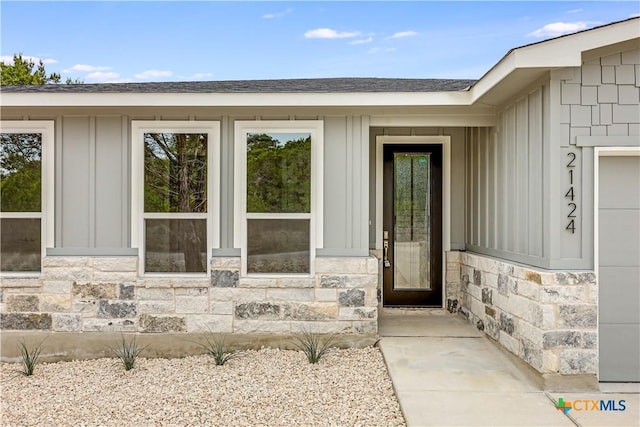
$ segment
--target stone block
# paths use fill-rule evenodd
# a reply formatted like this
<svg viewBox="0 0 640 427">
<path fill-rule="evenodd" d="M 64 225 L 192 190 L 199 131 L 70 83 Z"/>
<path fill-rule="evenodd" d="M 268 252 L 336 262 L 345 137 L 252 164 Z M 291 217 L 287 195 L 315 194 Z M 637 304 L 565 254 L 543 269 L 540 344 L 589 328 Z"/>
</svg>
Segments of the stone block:
<svg viewBox="0 0 640 427">
<path fill-rule="evenodd" d="M 561 90 L 561 103 L 564 105 L 573 105 L 580 104 L 581 100 L 580 99 L 581 91 L 580 93 L 581 84 L 576 84 L 562 83 Z M 583 82 L 585 77 L 583 73 Z"/>
<path fill-rule="evenodd" d="M 79 313 L 84 318 L 89 318 L 97 316 L 98 308 L 98 304 L 97 300 L 89 299 L 91 300 L 73 300 L 72 303 L 71 309 L 73 313 Z"/>
<path fill-rule="evenodd" d="M 241 257 L 213 257 L 211 260 L 211 269 L 222 269 L 239 270 L 241 266 Z"/>
<path fill-rule="evenodd" d="M 317 274 L 368 274 L 368 264 L 370 257 L 317 257 L 315 268 Z"/>
<path fill-rule="evenodd" d="M 541 286 L 540 301 L 544 303 L 582 303 L 585 299 L 585 291 L 584 286 Z"/>
<path fill-rule="evenodd" d="M 347 276 L 341 275 L 321 275 L 320 278 L 320 286 L 323 288 L 342 288 L 346 287 Z"/>
<path fill-rule="evenodd" d="M 542 369 L 542 350 L 538 347 L 524 338 L 520 342 L 520 357 L 531 366 L 540 372 Z"/>
<path fill-rule="evenodd" d="M 640 106 L 637 102 L 636 105 L 619 105 L 615 104 L 611 107 L 613 107 L 613 123 L 640 123 Z"/>
<path fill-rule="evenodd" d="M 500 330 L 508 334 L 509 335 L 513 336 L 516 330 L 516 321 L 510 316 L 503 312 L 501 313 L 500 314 L 500 322 L 499 324 Z"/>
<path fill-rule="evenodd" d="M 559 372 L 560 362 L 559 356 L 555 352 L 549 351 L 543 351 L 543 372 L 548 373 L 555 373 Z"/>
<path fill-rule="evenodd" d="M 352 332 L 359 334 L 373 334 L 378 332 L 378 325 L 377 321 L 352 321 Z M 343 332 L 343 326 L 337 323 L 337 331 L 335 328 L 334 331 L 335 333 L 339 333 Z"/>
<path fill-rule="evenodd" d="M 540 308 L 542 311 L 542 316 L 543 316 L 541 328 L 545 330 L 552 330 L 557 328 L 557 324 L 556 305 L 548 304 L 541 304 Z"/>
<path fill-rule="evenodd" d="M 493 339 L 498 340 L 499 340 L 500 333 L 499 324 L 493 318 L 485 317 L 484 323 L 485 329 L 484 328 L 485 333 Z"/>
<path fill-rule="evenodd" d="M 118 286 L 118 291 L 119 289 L 118 295 L 119 299 L 124 299 L 128 300 L 136 298 L 135 297 L 135 283 L 126 282 L 124 283 L 119 283 Z"/>
<path fill-rule="evenodd" d="M 615 72 L 616 84 L 621 85 L 635 85 L 635 68 L 633 64 L 629 64 L 627 65 L 620 65 L 615 67 Z"/>
<path fill-rule="evenodd" d="M 72 294 L 75 298 L 84 299 L 116 299 L 116 283 L 88 283 L 84 284 L 74 283 L 72 286 Z"/>
<path fill-rule="evenodd" d="M 543 331 L 539 328 L 532 325 L 530 323 L 522 321 L 518 323 L 518 330 L 517 337 L 520 339 L 525 339 L 534 345 L 539 348 L 543 348 Z"/>
<path fill-rule="evenodd" d="M 376 275 L 377 276 L 380 270 L 380 266 L 381 264 L 379 259 L 375 257 L 371 257 L 366 260 L 367 266 L 367 273 L 372 275 Z"/>
<path fill-rule="evenodd" d="M 90 282 L 93 278 L 93 271 L 88 267 L 59 267 L 55 268 L 43 268 L 42 277 L 46 280 L 77 281 L 84 282 Z"/>
<path fill-rule="evenodd" d="M 600 124 L 603 125 L 610 125 L 614 122 L 612 122 L 613 118 L 613 109 L 611 104 L 602 104 L 599 106 L 600 110 Z"/>
<path fill-rule="evenodd" d="M 562 286 L 580 286 L 596 282 L 596 278 L 595 273 L 591 272 L 556 272 L 555 275 L 556 284 Z"/>
<path fill-rule="evenodd" d="M 81 329 L 81 320 L 82 318 L 80 314 L 67 314 L 57 313 L 52 315 L 52 330 L 59 332 L 79 332 Z"/>
<path fill-rule="evenodd" d="M 137 278 L 137 272 L 105 272 L 95 271 L 93 274 L 93 280 L 97 282 L 135 282 Z"/>
<path fill-rule="evenodd" d="M 475 269 L 473 271 L 473 284 L 476 286 L 480 287 L 482 284 L 482 274 L 481 270 Z"/>
<path fill-rule="evenodd" d="M 102 331 L 115 332 L 133 332 L 137 329 L 135 320 L 129 319 L 84 319 L 82 326 L 82 330 L 86 332 L 98 332 Z"/>
<path fill-rule="evenodd" d="M 517 294 L 532 300 L 537 301 L 539 300 L 540 289 L 540 285 L 536 283 L 526 280 L 518 281 L 518 285 Z"/>
<path fill-rule="evenodd" d="M 635 50 L 631 50 L 623 52 L 622 51 L 621 58 L 621 64 L 640 64 L 640 49 L 633 49 Z"/>
<path fill-rule="evenodd" d="M 543 333 L 543 348 L 547 349 L 552 348 L 581 348 L 584 346 L 583 333 L 579 331 L 569 330 L 561 330 L 559 331 L 551 331 Z"/>
<path fill-rule="evenodd" d="M 490 317 L 495 319 L 496 317 L 496 311 L 495 309 L 488 306 L 485 306 L 485 314 Z"/>
<path fill-rule="evenodd" d="M 8 295 L 5 302 L 6 304 L 6 310 L 9 312 L 36 312 L 40 311 L 39 306 L 40 298 L 36 295 Z"/>
<path fill-rule="evenodd" d="M 314 290 L 309 288 L 302 289 L 288 288 L 282 289 L 267 289 L 267 299 L 275 301 L 290 301 L 305 302 L 309 302 L 314 300 Z"/>
<path fill-rule="evenodd" d="M 520 355 L 520 341 L 510 335 L 503 332 L 498 335 L 498 342 L 506 349 L 510 352 L 516 355 Z"/>
<path fill-rule="evenodd" d="M 278 278 L 275 283 L 276 287 L 287 288 L 314 288 L 316 283 L 316 278 Z"/>
<path fill-rule="evenodd" d="M 52 322 L 51 315 L 47 313 L 0 313 L 0 330 L 44 330 L 51 329 Z"/>
<path fill-rule="evenodd" d="M 598 370 L 598 357 L 596 350 L 563 350 L 560 354 L 560 374 L 565 375 L 592 374 L 597 374 Z"/>
<path fill-rule="evenodd" d="M 307 304 L 293 303 L 291 304 L 284 304 L 282 307 L 282 311 L 283 319 L 311 321 L 322 320 L 329 320 L 337 318 L 338 314 L 338 308 L 335 304 L 325 303 L 317 303 Z"/>
<path fill-rule="evenodd" d="M 97 257 L 92 259 L 92 264 L 93 268 L 99 271 L 106 272 L 136 272 L 138 267 L 137 264 L 137 257 Z"/>
<path fill-rule="evenodd" d="M 350 289 L 346 290 L 342 290 L 339 292 L 338 299 L 339 305 L 345 307 L 360 307 L 365 305 L 365 291 L 361 289 Z"/>
<path fill-rule="evenodd" d="M 186 315 L 186 328 L 187 332 L 202 332 L 225 333 L 233 333 L 233 317 L 230 315 L 209 315 L 211 314 L 203 315 L 200 314 L 196 315 Z"/>
<path fill-rule="evenodd" d="M 175 313 L 175 307 L 173 301 L 138 301 L 138 313 L 143 314 L 162 314 Z"/>
<path fill-rule="evenodd" d="M 636 105 L 640 103 L 640 88 L 636 87 L 632 85 L 624 85 L 618 87 L 619 93 L 619 103 L 629 105 Z"/>
<path fill-rule="evenodd" d="M 234 301 L 238 303 L 245 302 L 262 301 L 266 300 L 266 289 L 238 288 L 210 288 L 210 297 L 211 301 Z"/>
<path fill-rule="evenodd" d="M 591 125 L 591 110 L 590 106 L 576 105 L 571 105 L 571 127 L 587 127 Z"/>
<path fill-rule="evenodd" d="M 602 65 L 606 65 L 611 66 L 620 65 L 621 63 L 621 54 L 619 53 L 615 53 L 617 54 L 614 54 L 599 58 Z"/>
<path fill-rule="evenodd" d="M 175 332 L 186 332 L 186 321 L 184 317 L 180 316 L 158 316 L 147 314 L 142 314 L 139 318 L 139 330 L 142 332 L 152 333 Z"/>
<path fill-rule="evenodd" d="M 173 289 L 161 288 L 137 288 L 137 296 L 139 300 L 167 301 L 169 300 L 173 301 L 174 297 L 174 293 Z"/>
<path fill-rule="evenodd" d="M 176 296 L 208 296 L 209 292 L 209 288 L 175 288 L 174 292 Z"/>
<path fill-rule="evenodd" d="M 581 104 L 584 106 L 588 106 L 597 105 L 597 87 L 593 86 L 583 86 L 581 89 Z"/>
<path fill-rule="evenodd" d="M 321 302 L 337 302 L 337 289 L 329 289 L 317 288 L 314 289 L 315 295 L 315 300 Z"/>
<path fill-rule="evenodd" d="M 263 333 L 284 334 L 288 334 L 292 333 L 291 322 L 287 321 L 274 321 L 252 320 L 236 320 L 233 322 L 234 333 L 255 333 L 259 334 Z"/>
<path fill-rule="evenodd" d="M 207 313 L 209 306 L 209 300 L 208 296 L 175 296 L 175 309 L 176 313 Z"/>
<path fill-rule="evenodd" d="M 238 287 L 239 281 L 239 272 L 236 270 L 212 270 L 211 273 L 211 287 Z"/>
<path fill-rule="evenodd" d="M 233 315 L 234 309 L 234 303 L 230 301 L 224 301 L 220 302 L 214 301 L 210 303 L 209 310 L 210 313 L 216 315 Z"/>
<path fill-rule="evenodd" d="M 597 315 L 598 310 L 596 305 L 577 304 L 568 304 L 566 305 L 559 305 L 558 310 L 558 326 L 564 328 L 595 328 L 598 326 Z"/>
<path fill-rule="evenodd" d="M 137 314 L 137 304 L 134 302 L 127 302 L 115 300 L 116 301 L 106 300 L 100 300 L 98 307 L 98 318 L 108 319 L 119 318 L 134 318 Z"/>
<path fill-rule="evenodd" d="M 239 280 L 238 287 L 245 288 L 273 288 L 278 286 L 278 280 L 275 278 L 264 278 L 244 277 L 240 277 Z"/>
<path fill-rule="evenodd" d="M 143 284 L 145 288 L 171 288 L 174 286 L 173 279 L 169 278 L 153 277 L 148 277 L 143 280 Z"/>
<path fill-rule="evenodd" d="M 377 318 L 377 307 L 340 307 L 338 317 L 339 320 L 363 320 L 367 319 L 376 320 Z"/>
<path fill-rule="evenodd" d="M 598 341 L 598 336 L 597 332 L 584 332 L 583 334 L 584 348 L 589 349 L 597 349 Z"/>
<path fill-rule="evenodd" d="M 586 86 L 596 86 L 602 84 L 601 65 L 584 65 L 580 68 L 582 68 L 582 84 Z"/>
<path fill-rule="evenodd" d="M 35 277 L 3 277 L 0 281 L 0 288 L 39 288 L 41 285 L 40 279 Z"/>
<path fill-rule="evenodd" d="M 283 318 L 283 309 L 281 305 L 267 302 L 251 302 L 247 303 L 241 303 L 236 305 L 235 314 L 236 319 L 249 319 L 272 320 L 278 320 Z"/>
<path fill-rule="evenodd" d="M 613 84 L 604 84 L 598 87 L 598 103 L 610 103 L 614 104 L 618 102 L 618 94 L 617 85 Z"/>
<path fill-rule="evenodd" d="M 45 256 L 42 260 L 43 271 L 49 268 L 58 267 L 89 267 L 91 264 L 91 259 L 87 257 L 73 256 Z"/>
<path fill-rule="evenodd" d="M 51 295 L 41 295 L 40 307 L 39 311 L 44 312 L 66 312 L 70 311 L 71 307 L 71 300 L 70 295 L 56 294 Z"/>
<path fill-rule="evenodd" d="M 70 293 L 72 288 L 73 282 L 69 281 L 50 281 L 44 280 L 42 287 L 42 292 L 46 294 L 66 294 Z"/>
<path fill-rule="evenodd" d="M 347 275 L 345 279 L 345 287 L 350 288 L 358 288 L 377 287 L 378 277 L 375 275 L 366 274 L 368 275 L 363 275 L 357 274 L 359 275 Z"/>
<path fill-rule="evenodd" d="M 510 289 L 516 289 L 517 285 L 514 278 L 506 274 L 500 273 L 498 276 L 497 284 L 497 288 L 498 292 L 504 295 L 508 295 Z"/>
</svg>

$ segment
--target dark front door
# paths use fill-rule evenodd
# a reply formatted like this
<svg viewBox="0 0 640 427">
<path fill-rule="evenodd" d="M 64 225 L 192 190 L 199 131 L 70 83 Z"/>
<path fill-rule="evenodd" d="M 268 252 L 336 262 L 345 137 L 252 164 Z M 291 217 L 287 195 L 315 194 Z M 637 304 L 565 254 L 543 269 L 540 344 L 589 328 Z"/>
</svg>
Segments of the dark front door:
<svg viewBox="0 0 640 427">
<path fill-rule="evenodd" d="M 384 146 L 383 248 L 384 252 L 383 285 L 383 306 L 442 307 L 442 145 L 390 144 Z"/>
</svg>

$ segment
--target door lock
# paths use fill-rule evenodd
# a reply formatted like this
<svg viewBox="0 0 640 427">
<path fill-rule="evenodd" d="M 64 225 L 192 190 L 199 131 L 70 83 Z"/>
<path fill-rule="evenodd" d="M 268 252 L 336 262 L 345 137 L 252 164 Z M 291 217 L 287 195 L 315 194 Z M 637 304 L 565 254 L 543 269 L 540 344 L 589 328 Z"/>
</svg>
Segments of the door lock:
<svg viewBox="0 0 640 427">
<path fill-rule="evenodd" d="M 383 242 L 383 264 L 384 268 L 390 268 L 391 264 L 388 258 L 388 252 L 389 244 L 388 240 L 385 239 Z M 388 238 L 388 232 L 385 231 L 384 234 L 385 238 Z"/>
</svg>

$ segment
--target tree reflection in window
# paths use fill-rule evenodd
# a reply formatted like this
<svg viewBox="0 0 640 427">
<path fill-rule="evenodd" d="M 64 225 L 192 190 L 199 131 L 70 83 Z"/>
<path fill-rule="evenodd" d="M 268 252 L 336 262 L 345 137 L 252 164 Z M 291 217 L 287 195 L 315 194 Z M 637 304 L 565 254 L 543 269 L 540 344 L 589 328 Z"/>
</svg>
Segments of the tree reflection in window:
<svg viewBox="0 0 640 427">
<path fill-rule="evenodd" d="M 1 133 L 0 138 L 0 169 L 1 207 L 2 212 L 41 212 L 41 188 L 42 175 L 41 171 L 42 141 L 42 134 L 16 133 Z"/>
</svg>

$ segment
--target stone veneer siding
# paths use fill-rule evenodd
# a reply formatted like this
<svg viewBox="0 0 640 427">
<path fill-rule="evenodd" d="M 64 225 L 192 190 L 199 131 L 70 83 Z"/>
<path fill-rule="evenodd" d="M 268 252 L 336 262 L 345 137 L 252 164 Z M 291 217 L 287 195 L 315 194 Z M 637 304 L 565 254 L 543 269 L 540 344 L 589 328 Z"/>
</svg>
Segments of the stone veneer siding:
<svg viewBox="0 0 640 427">
<path fill-rule="evenodd" d="M 240 257 L 213 258 L 210 277 L 186 277 L 172 276 L 139 278 L 137 272 L 137 257 L 87 257 L 49 256 L 44 258 L 41 277 L 3 277 L 0 286 L 0 330 L 33 330 L 63 332 L 85 332 L 116 331 L 150 333 L 179 332 L 261 333 L 294 334 L 306 330 L 322 333 L 376 334 L 377 330 L 378 303 L 376 296 L 378 277 L 378 260 L 374 257 L 346 258 L 316 258 L 315 277 L 240 278 Z"/>
<path fill-rule="evenodd" d="M 581 375 L 597 375 L 598 367 L 597 335 L 598 327 L 598 293 L 595 274 L 591 272 L 549 271 L 518 265 L 472 253 L 462 252 L 448 252 L 447 257 L 447 285 L 453 287 L 447 293 L 447 304 L 450 311 L 457 311 L 479 329 L 542 374 Z M 455 283 L 455 272 L 459 272 L 459 283 Z"/>
</svg>

